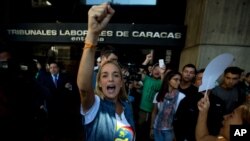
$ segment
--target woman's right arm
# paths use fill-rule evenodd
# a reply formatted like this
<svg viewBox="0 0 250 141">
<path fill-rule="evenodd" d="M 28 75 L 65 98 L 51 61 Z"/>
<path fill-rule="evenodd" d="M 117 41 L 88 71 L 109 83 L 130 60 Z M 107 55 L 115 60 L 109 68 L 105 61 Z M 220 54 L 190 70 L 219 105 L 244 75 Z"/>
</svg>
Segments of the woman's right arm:
<svg viewBox="0 0 250 141">
<path fill-rule="evenodd" d="M 207 118 L 208 112 L 210 105 L 209 99 L 207 95 L 208 94 L 204 94 L 204 97 L 199 101 L 197 105 L 198 105 L 199 112 L 196 128 L 195 134 L 196 136 L 196 140 L 199 141 L 216 141 L 218 140 L 216 136 L 213 136 L 209 134 L 207 126 Z"/>
<path fill-rule="evenodd" d="M 88 32 L 86 36 L 85 41 L 84 50 L 80 61 L 77 78 L 77 82 L 78 88 L 80 93 L 81 103 L 83 107 L 83 111 L 85 112 L 89 110 L 93 104 L 95 99 L 94 91 L 92 87 L 92 81 L 91 83 L 92 78 L 95 59 L 95 53 L 99 35 L 101 32 L 107 25 L 114 13 L 114 11 L 110 6 L 109 4 L 105 3 L 104 4 L 96 6 L 92 6 L 89 11 L 88 14 Z"/>
</svg>

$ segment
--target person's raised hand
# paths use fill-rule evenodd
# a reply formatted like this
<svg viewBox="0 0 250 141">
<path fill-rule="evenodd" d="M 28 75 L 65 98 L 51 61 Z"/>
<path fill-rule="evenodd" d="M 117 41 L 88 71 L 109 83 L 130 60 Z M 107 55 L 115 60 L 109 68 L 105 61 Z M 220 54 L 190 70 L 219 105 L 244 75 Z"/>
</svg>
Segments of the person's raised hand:
<svg viewBox="0 0 250 141">
<path fill-rule="evenodd" d="M 104 4 L 93 6 L 91 7 L 88 12 L 88 32 L 91 32 L 95 34 L 100 34 L 100 33 L 107 25 L 111 18 L 115 12 L 113 8 L 111 7 L 109 3 L 102 3 Z"/>
<path fill-rule="evenodd" d="M 204 97 L 199 100 L 197 104 L 198 108 L 200 112 L 208 112 L 209 106 L 210 108 L 210 103 L 209 98 L 207 94 L 204 94 Z"/>
<path fill-rule="evenodd" d="M 150 61 L 154 58 L 153 57 L 151 53 L 150 53 L 146 55 L 146 60 Z"/>
</svg>

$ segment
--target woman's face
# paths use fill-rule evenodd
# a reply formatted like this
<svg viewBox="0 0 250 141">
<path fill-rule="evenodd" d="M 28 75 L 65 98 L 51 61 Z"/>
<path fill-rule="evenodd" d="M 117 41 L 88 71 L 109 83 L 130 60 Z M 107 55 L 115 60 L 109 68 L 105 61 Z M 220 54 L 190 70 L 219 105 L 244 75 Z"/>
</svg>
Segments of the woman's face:
<svg viewBox="0 0 250 141">
<path fill-rule="evenodd" d="M 105 97 L 112 100 L 116 100 L 121 89 L 123 85 L 122 78 L 119 68 L 113 64 L 112 63 L 108 63 L 103 66 L 102 67 L 100 76 L 99 87 L 101 87 L 103 94 L 104 92 Z"/>
<path fill-rule="evenodd" d="M 181 76 L 177 74 L 175 75 L 170 79 L 169 84 L 170 88 L 174 89 L 178 89 L 179 85 L 180 85 L 181 77 Z"/>
<path fill-rule="evenodd" d="M 222 121 L 223 127 L 221 129 L 221 134 L 224 136 L 228 136 L 229 138 L 230 126 L 231 125 L 241 125 L 242 123 L 242 116 L 241 118 L 242 108 L 244 107 L 240 106 L 237 108 L 231 113 L 224 116 L 224 120 Z"/>
</svg>

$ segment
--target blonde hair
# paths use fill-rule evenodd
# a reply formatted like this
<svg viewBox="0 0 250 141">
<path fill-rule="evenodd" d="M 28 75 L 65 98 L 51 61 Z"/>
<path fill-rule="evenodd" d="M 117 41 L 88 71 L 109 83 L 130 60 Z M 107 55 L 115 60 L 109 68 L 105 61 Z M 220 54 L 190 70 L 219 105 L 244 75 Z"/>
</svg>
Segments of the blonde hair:
<svg viewBox="0 0 250 141">
<path fill-rule="evenodd" d="M 122 73 L 120 65 L 115 61 L 105 61 L 107 62 L 103 63 L 99 70 L 97 74 L 96 80 L 96 84 L 95 91 L 98 96 L 100 96 L 101 99 L 104 99 L 105 96 L 99 84 L 101 78 L 101 74 L 103 66 L 105 66 L 107 64 L 112 64 L 116 66 L 118 68 L 122 83 L 123 81 L 124 82 L 122 75 Z M 122 87 L 119 92 L 118 97 L 119 100 L 127 100 L 128 98 L 128 96 L 125 88 L 125 84 L 123 82 L 122 86 Z"/>
</svg>

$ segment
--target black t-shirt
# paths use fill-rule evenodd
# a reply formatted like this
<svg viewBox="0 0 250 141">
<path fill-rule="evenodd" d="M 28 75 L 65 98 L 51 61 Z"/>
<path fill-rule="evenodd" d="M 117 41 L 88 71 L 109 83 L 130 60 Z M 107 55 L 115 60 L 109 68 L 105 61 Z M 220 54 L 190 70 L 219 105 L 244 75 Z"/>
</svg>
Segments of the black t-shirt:
<svg viewBox="0 0 250 141">
<path fill-rule="evenodd" d="M 173 124 L 174 128 L 175 136 L 177 141 L 182 141 L 186 140 L 191 141 L 195 141 L 195 130 L 199 111 L 197 105 L 198 101 L 203 97 L 203 93 L 198 93 L 198 88 L 192 85 L 190 87 L 184 90 L 180 89 L 180 91 L 186 94 L 186 97 L 181 101 L 179 106 L 176 112 Z M 221 122 L 223 118 L 224 112 L 224 104 L 222 100 L 216 96 L 214 95 L 209 95 L 210 103 L 210 108 L 208 114 L 208 120 L 207 122 L 209 133 L 213 135 L 217 135 L 221 126 Z"/>
<path fill-rule="evenodd" d="M 187 88 L 185 92 L 189 91 L 191 93 L 186 93 L 186 97 L 181 101 L 175 115 L 174 121 L 173 123 L 175 135 L 177 141 L 182 141 L 186 140 L 191 141 L 195 141 L 195 129 L 198 115 L 199 109 L 198 111 L 197 103 L 203 96 L 202 94 L 198 93 L 198 88 L 196 92 L 194 91 L 196 90 L 191 87 L 188 90 Z"/>
</svg>

